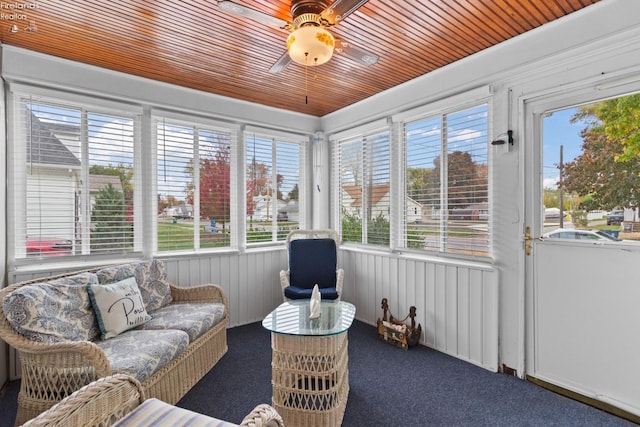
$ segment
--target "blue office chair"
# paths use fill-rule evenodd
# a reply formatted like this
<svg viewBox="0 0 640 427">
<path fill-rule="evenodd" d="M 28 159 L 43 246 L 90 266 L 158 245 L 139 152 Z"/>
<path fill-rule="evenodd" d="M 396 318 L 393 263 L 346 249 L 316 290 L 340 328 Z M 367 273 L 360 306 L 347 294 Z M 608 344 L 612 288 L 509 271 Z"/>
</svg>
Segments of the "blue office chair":
<svg viewBox="0 0 640 427">
<path fill-rule="evenodd" d="M 310 299 L 315 283 L 318 285 L 322 299 L 339 300 L 342 292 L 344 273 L 343 268 L 337 268 L 337 245 L 339 241 L 338 233 L 334 230 L 294 230 L 287 235 L 288 263 L 288 270 L 280 271 L 280 279 L 284 300 L 303 299 Z"/>
</svg>

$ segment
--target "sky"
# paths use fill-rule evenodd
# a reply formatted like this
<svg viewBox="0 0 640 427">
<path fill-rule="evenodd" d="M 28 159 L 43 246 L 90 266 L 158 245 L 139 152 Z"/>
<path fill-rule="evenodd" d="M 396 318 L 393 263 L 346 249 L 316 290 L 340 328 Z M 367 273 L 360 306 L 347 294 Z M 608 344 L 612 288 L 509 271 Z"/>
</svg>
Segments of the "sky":
<svg viewBox="0 0 640 427">
<path fill-rule="evenodd" d="M 582 153 L 582 140 L 580 133 L 585 127 L 584 123 L 578 123 L 574 124 L 570 123 L 571 117 L 577 112 L 577 108 L 569 108 L 571 109 L 559 110 L 544 118 L 543 123 L 543 184 L 545 188 L 556 189 L 559 178 L 560 147 L 562 146 L 563 152 L 563 161 L 565 164 L 573 160 Z"/>
</svg>

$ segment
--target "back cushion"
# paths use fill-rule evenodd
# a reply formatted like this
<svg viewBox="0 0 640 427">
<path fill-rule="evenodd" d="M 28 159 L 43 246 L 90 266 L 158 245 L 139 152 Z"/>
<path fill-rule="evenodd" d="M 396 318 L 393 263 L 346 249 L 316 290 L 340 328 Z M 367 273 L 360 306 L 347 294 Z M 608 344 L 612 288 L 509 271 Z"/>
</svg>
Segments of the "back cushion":
<svg viewBox="0 0 640 427">
<path fill-rule="evenodd" d="M 102 269 L 97 272 L 98 280 L 100 284 L 106 284 L 120 281 L 134 275 L 140 291 L 147 311 L 152 312 L 171 303 L 172 299 L 169 282 L 168 282 L 164 264 L 161 260 L 146 260 L 134 263 L 114 266 Z"/>
<path fill-rule="evenodd" d="M 48 282 L 29 284 L 17 289 L 4 297 L 2 302 L 4 311 L 8 321 L 20 334 L 34 341 L 45 343 L 53 343 L 65 341 L 75 341 L 90 340 L 97 336 L 99 331 L 95 315 L 85 286 L 90 283 L 98 284 L 97 276 L 92 273 L 81 273 L 81 274 L 53 280 Z"/>
<path fill-rule="evenodd" d="M 290 285 L 305 288 L 312 288 L 316 284 L 321 288 L 336 287 L 336 277 L 337 261 L 336 244 L 334 240 L 329 238 L 322 238 L 320 239 L 302 239 L 292 240 L 289 244 L 289 259 L 290 281 Z"/>
</svg>

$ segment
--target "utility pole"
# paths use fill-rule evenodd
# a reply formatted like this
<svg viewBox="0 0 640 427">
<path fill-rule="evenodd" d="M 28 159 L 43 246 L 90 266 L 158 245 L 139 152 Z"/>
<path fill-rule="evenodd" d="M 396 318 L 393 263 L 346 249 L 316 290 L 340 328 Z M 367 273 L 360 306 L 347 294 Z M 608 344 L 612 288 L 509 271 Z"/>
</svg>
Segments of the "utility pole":
<svg viewBox="0 0 640 427">
<path fill-rule="evenodd" d="M 564 220 L 563 197 L 563 145 L 560 145 L 559 168 L 560 175 L 559 176 L 559 196 L 560 208 L 559 206 L 560 212 L 560 228 L 564 228 Z"/>
</svg>

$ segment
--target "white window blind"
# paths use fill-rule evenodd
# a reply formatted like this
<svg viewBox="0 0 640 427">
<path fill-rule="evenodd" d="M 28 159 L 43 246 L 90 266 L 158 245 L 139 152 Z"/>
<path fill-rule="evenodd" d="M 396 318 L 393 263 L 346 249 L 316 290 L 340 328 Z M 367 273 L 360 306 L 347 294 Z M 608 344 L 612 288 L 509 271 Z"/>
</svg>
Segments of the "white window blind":
<svg viewBox="0 0 640 427">
<path fill-rule="evenodd" d="M 156 120 L 157 162 L 157 186 L 158 190 L 157 251 L 162 252 L 226 247 L 230 247 L 230 233 L 233 223 L 231 215 L 232 192 L 231 185 L 231 146 L 235 133 L 231 131 L 210 128 L 196 124 L 184 123 L 161 118 Z"/>
<path fill-rule="evenodd" d="M 289 231 L 299 228 L 301 215 L 300 190 L 302 181 L 301 166 L 304 154 L 302 143 L 282 140 L 282 138 L 248 132 L 245 139 L 246 147 L 246 205 L 247 220 L 246 231 L 248 244 L 264 243 L 284 241 Z"/>
<path fill-rule="evenodd" d="M 406 247 L 415 249 L 467 255 L 488 256 L 489 246 L 488 166 L 487 104 L 464 110 L 425 118 L 406 123 L 404 127 L 404 136 L 406 147 L 405 169 L 406 177 L 405 224 L 404 242 Z"/>
<path fill-rule="evenodd" d="M 390 135 L 389 131 L 385 131 L 365 136 L 346 139 L 338 142 L 337 147 L 337 161 L 339 173 L 339 198 L 341 233 L 343 242 L 363 243 L 388 247 L 390 238 Z"/>
<path fill-rule="evenodd" d="M 134 155 L 133 149 L 138 118 L 132 115 L 106 113 L 58 101 L 35 97 L 16 95 L 13 154 L 14 161 L 11 179 L 13 186 L 13 221 L 15 225 L 15 258 L 28 256 L 79 255 L 106 253 L 127 253 L 135 250 L 133 213 L 135 208 L 133 183 Z"/>
</svg>

